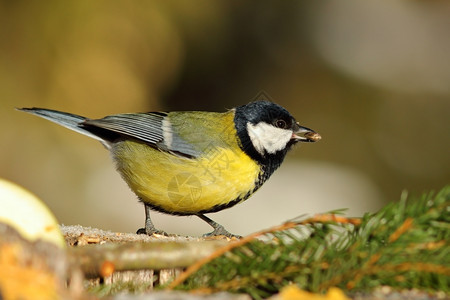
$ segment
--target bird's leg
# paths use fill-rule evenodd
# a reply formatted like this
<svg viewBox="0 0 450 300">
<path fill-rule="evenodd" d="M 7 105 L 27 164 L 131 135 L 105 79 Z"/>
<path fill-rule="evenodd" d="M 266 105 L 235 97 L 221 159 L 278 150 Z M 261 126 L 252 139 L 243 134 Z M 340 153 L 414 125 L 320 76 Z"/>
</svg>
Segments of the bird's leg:
<svg viewBox="0 0 450 300">
<path fill-rule="evenodd" d="M 144 203 L 145 213 L 145 228 L 142 228 L 138 229 L 136 233 L 139 234 L 146 234 L 150 236 L 154 234 L 165 235 L 167 236 L 168 234 L 166 232 L 159 230 L 156 229 L 150 217 L 150 213 L 151 209 L 149 206 Z"/>
<path fill-rule="evenodd" d="M 202 214 L 197 214 L 197 216 L 210 225 L 214 230 L 211 232 L 203 235 L 204 237 L 219 236 L 223 235 L 224 236 L 231 238 L 242 238 L 242 236 L 236 235 L 233 234 L 229 232 L 221 225 L 217 223 L 211 219 Z"/>
</svg>

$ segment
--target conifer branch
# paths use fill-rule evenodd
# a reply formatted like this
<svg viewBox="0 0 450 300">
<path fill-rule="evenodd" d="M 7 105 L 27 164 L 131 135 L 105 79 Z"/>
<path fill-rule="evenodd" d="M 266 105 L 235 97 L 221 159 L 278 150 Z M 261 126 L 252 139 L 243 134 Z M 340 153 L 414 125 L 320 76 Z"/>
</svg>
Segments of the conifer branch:
<svg viewBox="0 0 450 300">
<path fill-rule="evenodd" d="M 323 292 L 331 287 L 336 286 L 349 291 L 368 290 L 383 285 L 387 285 L 397 289 L 412 289 L 449 291 L 450 263 L 450 186 L 446 186 L 437 194 L 429 193 L 415 199 L 410 199 L 404 193 L 399 202 L 389 204 L 376 213 L 369 213 L 360 218 L 347 218 L 331 214 L 321 215 L 298 221 L 290 221 L 282 225 L 255 233 L 217 250 L 210 256 L 193 265 L 168 287 L 214 292 L 223 291 L 245 292 L 256 298 L 265 298 L 276 293 L 284 286 L 294 283 L 303 289 L 315 292 Z"/>
</svg>

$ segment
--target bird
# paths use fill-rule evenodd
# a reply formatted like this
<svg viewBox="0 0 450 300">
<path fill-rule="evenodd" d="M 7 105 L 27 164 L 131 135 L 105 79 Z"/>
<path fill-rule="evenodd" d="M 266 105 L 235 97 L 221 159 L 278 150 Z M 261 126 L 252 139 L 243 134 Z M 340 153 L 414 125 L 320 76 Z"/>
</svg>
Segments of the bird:
<svg viewBox="0 0 450 300">
<path fill-rule="evenodd" d="M 286 109 L 275 103 L 265 100 L 259 100 L 222 112 L 186 111 L 131 113 L 116 114 L 97 119 L 92 119 L 70 113 L 45 108 L 18 108 L 18 110 L 38 116 L 99 141 L 109 150 L 117 170 L 145 208 L 145 225 L 136 232 L 149 235 L 168 233 L 156 228 L 152 221 L 150 214 L 154 211 L 172 215 L 185 216 L 195 215 L 211 226 L 213 231 L 204 235 L 205 237 L 214 236 L 240 237 L 229 232 L 222 226 L 205 215 L 223 210 L 246 200 L 266 182 L 275 170 L 279 168 L 289 150 L 298 142 L 315 142 L 321 139 L 320 135 L 313 130 L 300 125 Z"/>
</svg>

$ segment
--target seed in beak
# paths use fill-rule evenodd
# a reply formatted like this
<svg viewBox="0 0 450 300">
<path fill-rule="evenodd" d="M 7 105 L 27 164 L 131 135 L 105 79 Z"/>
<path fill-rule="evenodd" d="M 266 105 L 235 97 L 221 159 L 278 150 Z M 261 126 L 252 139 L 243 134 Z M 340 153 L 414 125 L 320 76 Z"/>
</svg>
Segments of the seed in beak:
<svg viewBox="0 0 450 300">
<path fill-rule="evenodd" d="M 321 135 L 315 132 L 308 132 L 304 134 L 305 137 L 313 142 L 317 142 L 317 141 L 321 140 Z"/>
</svg>

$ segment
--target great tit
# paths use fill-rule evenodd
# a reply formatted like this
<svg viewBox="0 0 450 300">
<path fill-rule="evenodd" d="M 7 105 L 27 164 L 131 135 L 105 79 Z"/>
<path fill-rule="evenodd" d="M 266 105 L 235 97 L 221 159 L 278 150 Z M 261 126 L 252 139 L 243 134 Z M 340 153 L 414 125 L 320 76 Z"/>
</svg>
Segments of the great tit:
<svg viewBox="0 0 450 300">
<path fill-rule="evenodd" d="M 120 174 L 145 207 L 145 228 L 138 229 L 138 233 L 144 233 L 148 235 L 166 233 L 156 229 L 150 217 L 151 209 L 168 214 L 184 216 L 195 215 L 208 223 L 214 230 L 204 236 L 224 235 L 230 237 L 234 236 L 222 226 L 204 215 L 231 207 L 249 198 L 273 173 L 283 161 L 289 149 L 298 142 L 314 142 L 320 140 L 320 135 L 309 128 L 301 126 L 287 110 L 277 104 L 267 101 L 256 101 L 222 113 L 197 111 L 132 113 L 112 115 L 99 119 L 91 119 L 69 113 L 39 108 L 24 108 L 18 109 L 33 114 L 98 140 L 109 150 Z"/>
</svg>

